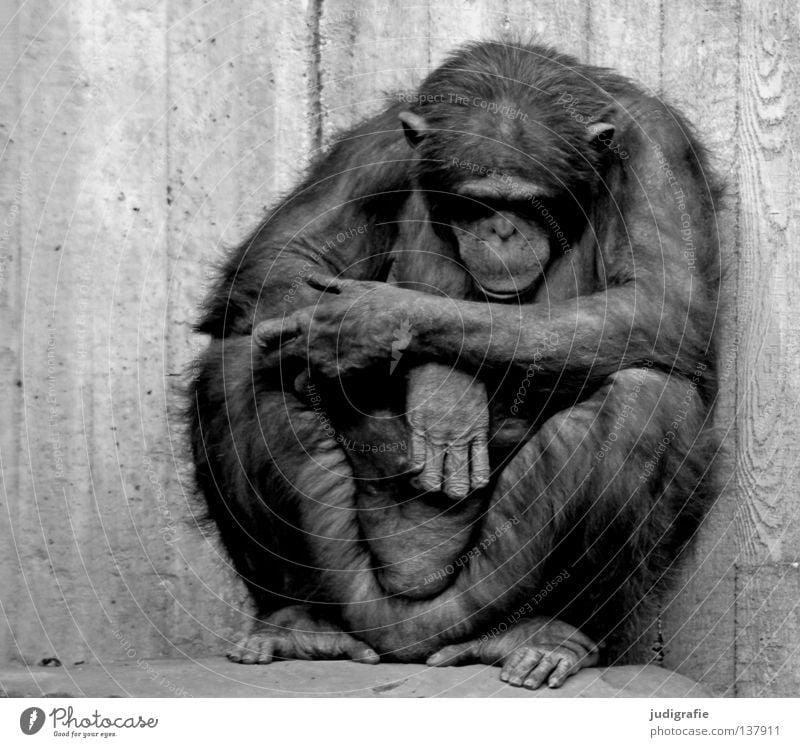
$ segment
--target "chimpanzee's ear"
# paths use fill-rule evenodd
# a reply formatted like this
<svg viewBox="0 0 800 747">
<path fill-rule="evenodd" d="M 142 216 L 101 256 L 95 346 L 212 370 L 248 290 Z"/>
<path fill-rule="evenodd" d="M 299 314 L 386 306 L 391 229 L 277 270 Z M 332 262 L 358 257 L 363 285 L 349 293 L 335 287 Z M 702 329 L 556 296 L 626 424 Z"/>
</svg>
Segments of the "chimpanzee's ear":
<svg viewBox="0 0 800 747">
<path fill-rule="evenodd" d="M 411 112 L 403 111 L 398 115 L 403 127 L 405 136 L 408 143 L 412 148 L 416 148 L 422 140 L 428 128 L 428 124 L 424 118 Z"/>
<path fill-rule="evenodd" d="M 591 143 L 599 147 L 610 142 L 613 138 L 616 129 L 615 125 L 608 122 L 600 121 L 596 121 L 587 125 L 587 140 Z"/>
</svg>

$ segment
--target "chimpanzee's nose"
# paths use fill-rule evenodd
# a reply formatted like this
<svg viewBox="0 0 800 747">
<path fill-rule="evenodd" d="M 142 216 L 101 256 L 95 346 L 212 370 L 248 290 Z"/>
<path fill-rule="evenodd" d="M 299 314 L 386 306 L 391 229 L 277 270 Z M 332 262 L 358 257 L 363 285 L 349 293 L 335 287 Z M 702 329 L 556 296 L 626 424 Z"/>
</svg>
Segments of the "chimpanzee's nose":
<svg viewBox="0 0 800 747">
<path fill-rule="evenodd" d="M 501 240 L 506 240 L 512 236 L 515 232 L 515 227 L 511 220 L 510 220 L 501 213 L 498 213 L 492 217 L 491 229 Z"/>
</svg>

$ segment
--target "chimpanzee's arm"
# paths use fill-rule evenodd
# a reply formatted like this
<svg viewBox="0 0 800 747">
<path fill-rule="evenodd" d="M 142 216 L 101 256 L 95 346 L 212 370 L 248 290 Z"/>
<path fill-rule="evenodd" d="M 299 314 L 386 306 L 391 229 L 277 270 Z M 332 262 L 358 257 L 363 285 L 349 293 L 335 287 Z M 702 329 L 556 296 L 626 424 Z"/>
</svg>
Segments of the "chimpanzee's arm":
<svg viewBox="0 0 800 747">
<path fill-rule="evenodd" d="M 342 375 L 390 356 L 392 319 L 409 318 L 414 329 L 407 351 L 420 359 L 454 363 L 465 369 L 514 367 L 523 370 L 535 364 L 534 386 L 549 389 L 557 377 L 559 388 L 599 381 L 610 373 L 648 361 L 659 368 L 691 375 L 698 363 L 706 362 L 716 312 L 716 288 L 719 260 L 713 210 L 713 187 L 706 183 L 701 156 L 693 151 L 693 141 L 672 121 L 656 118 L 639 121 L 644 129 L 627 148 L 631 158 L 610 174 L 606 195 L 598 195 L 592 217 L 597 239 L 597 272 L 604 290 L 548 304 L 546 297 L 531 306 L 514 306 L 450 300 L 373 283 L 332 283 L 330 299 L 314 309 L 301 310 L 283 322 L 276 320 L 261 325 L 257 337 L 267 349 L 274 349 L 283 330 L 283 357 L 299 356 L 327 375 Z"/>
<path fill-rule="evenodd" d="M 598 200 L 593 221 L 598 233 L 598 273 L 605 286 L 603 291 L 548 303 L 546 298 L 533 306 L 515 307 L 467 303 L 443 305 L 433 313 L 420 311 L 411 351 L 440 360 L 459 352 L 460 365 L 472 368 L 487 365 L 500 368 L 512 361 L 514 366 L 536 366 L 537 377 L 545 390 L 552 384 L 552 376 L 561 376 L 559 386 L 600 379 L 620 369 L 650 361 L 659 368 L 691 375 L 710 355 L 711 332 L 716 318 L 719 260 L 712 187 L 707 184 L 701 161 L 673 122 L 654 120 L 640 136 L 629 163 L 612 176 L 613 182 L 608 185 L 610 198 Z"/>
<path fill-rule="evenodd" d="M 205 303 L 205 311 L 197 330 L 217 337 L 250 333 L 255 323 L 263 319 L 278 317 L 316 302 L 320 294 L 305 282 L 306 275 L 314 271 L 340 277 L 362 280 L 380 279 L 388 272 L 387 259 L 402 224 L 397 220 L 410 194 L 409 165 L 412 153 L 403 136 L 398 117 L 399 105 L 394 105 L 341 136 L 333 147 L 313 164 L 303 182 L 275 207 L 259 227 L 227 258 Z"/>
</svg>

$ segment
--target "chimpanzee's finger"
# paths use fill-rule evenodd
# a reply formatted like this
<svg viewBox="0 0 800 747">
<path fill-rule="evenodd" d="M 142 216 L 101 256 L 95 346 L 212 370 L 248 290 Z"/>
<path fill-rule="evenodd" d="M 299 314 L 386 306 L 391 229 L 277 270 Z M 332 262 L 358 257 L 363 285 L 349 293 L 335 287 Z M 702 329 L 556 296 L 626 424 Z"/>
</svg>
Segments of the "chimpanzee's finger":
<svg viewBox="0 0 800 747">
<path fill-rule="evenodd" d="M 417 474 L 422 471 L 425 465 L 426 455 L 426 443 L 424 434 L 412 429 L 411 434 L 411 449 L 410 470 L 412 474 Z"/>
<path fill-rule="evenodd" d="M 269 319 L 258 324 L 253 333 L 253 340 L 261 347 L 267 349 L 274 349 L 300 335 L 307 324 L 306 318 L 296 312 L 281 319 Z"/>
<path fill-rule="evenodd" d="M 255 664 L 260 663 L 259 659 L 261 654 L 262 648 L 268 640 L 264 636 L 258 635 L 250 635 L 239 642 L 233 650 L 228 652 L 228 658 L 239 663 L 246 664 Z"/>
<path fill-rule="evenodd" d="M 427 491 L 437 492 L 441 490 L 445 452 L 444 445 L 432 444 L 429 440 L 426 443 L 426 456 L 424 468 L 419 478 L 420 483 Z"/>
<path fill-rule="evenodd" d="M 310 272 L 305 279 L 307 284 L 317 290 L 336 294 L 341 293 L 345 286 L 347 280 L 338 278 L 319 272 Z"/>
<path fill-rule="evenodd" d="M 533 670 L 538 666 L 545 655 L 539 648 L 522 647 L 515 652 L 504 664 L 501 674 L 501 680 L 505 681 L 512 685 L 521 686 L 528 675 Z"/>
<path fill-rule="evenodd" d="M 574 662 L 569 656 L 564 656 L 560 661 L 553 672 L 549 677 L 547 681 L 548 687 L 553 688 L 557 688 L 563 685 L 567 678 L 579 671 L 581 667 L 580 662 Z"/>
<path fill-rule="evenodd" d="M 245 649 L 248 636 L 244 635 L 240 635 L 235 639 L 230 647 L 226 652 L 227 658 L 232 661 L 240 662 Z"/>
<path fill-rule="evenodd" d="M 561 660 L 561 656 L 555 652 L 548 652 L 543 655 L 538 663 L 523 682 L 516 684 L 522 684 L 525 688 L 532 689 L 538 689 L 549 677 L 557 667 Z"/>
<path fill-rule="evenodd" d="M 265 639 L 260 643 L 257 661 L 258 664 L 268 664 L 272 662 L 274 654 L 275 642 L 271 639 Z"/>
<path fill-rule="evenodd" d="M 467 496 L 470 487 L 469 464 L 469 448 L 467 444 L 449 446 L 444 466 L 444 492 L 451 498 L 458 500 Z"/>
<path fill-rule="evenodd" d="M 471 450 L 471 486 L 473 490 L 486 487 L 490 480 L 491 472 L 489 458 L 487 437 L 484 434 L 472 441 Z"/>
<path fill-rule="evenodd" d="M 579 645 L 590 655 L 599 655 L 599 646 L 587 635 L 578 629 L 575 629 L 570 632 L 566 640 L 567 643 L 571 642 Z"/>
<path fill-rule="evenodd" d="M 425 663 L 429 666 L 433 666 L 440 667 L 479 662 L 477 641 L 468 641 L 470 642 L 446 646 L 430 656 Z"/>
<path fill-rule="evenodd" d="M 377 664 L 381 661 L 377 653 L 366 644 L 347 634 L 342 634 L 343 638 L 341 642 L 342 653 L 348 657 L 351 661 L 368 664 Z"/>
</svg>

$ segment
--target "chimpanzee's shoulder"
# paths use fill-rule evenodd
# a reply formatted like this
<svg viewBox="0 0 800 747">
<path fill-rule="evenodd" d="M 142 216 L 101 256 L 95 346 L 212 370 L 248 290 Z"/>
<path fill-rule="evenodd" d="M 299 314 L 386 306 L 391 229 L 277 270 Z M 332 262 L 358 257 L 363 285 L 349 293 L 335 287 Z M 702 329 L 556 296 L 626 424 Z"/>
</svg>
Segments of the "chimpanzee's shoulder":
<svg viewBox="0 0 800 747">
<path fill-rule="evenodd" d="M 707 151 L 693 124 L 678 108 L 659 96 L 642 93 L 621 96 L 614 104 L 611 116 L 616 128 L 615 139 L 632 154 L 638 153 L 647 158 L 656 157 L 676 165 L 681 162 L 700 165 L 707 170 Z"/>
</svg>

